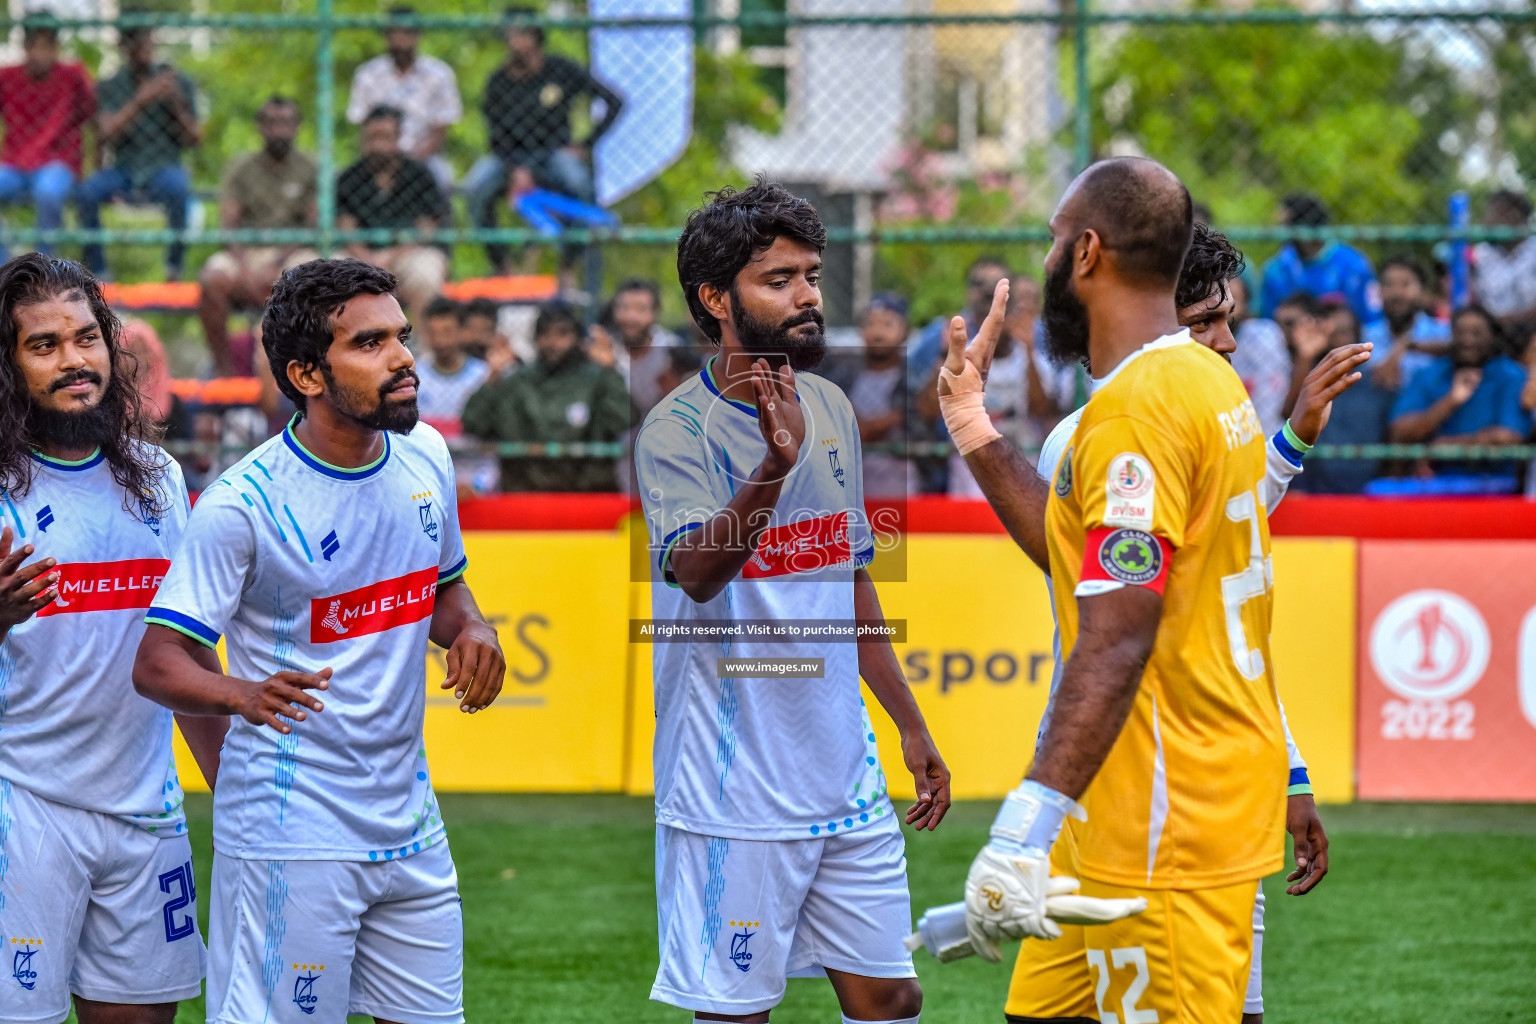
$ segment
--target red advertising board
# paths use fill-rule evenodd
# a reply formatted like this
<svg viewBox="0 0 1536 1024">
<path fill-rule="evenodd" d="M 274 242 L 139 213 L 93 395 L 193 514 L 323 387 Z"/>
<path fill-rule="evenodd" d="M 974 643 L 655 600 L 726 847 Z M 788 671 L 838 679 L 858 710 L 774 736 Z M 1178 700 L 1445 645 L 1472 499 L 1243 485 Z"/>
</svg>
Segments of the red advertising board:
<svg viewBox="0 0 1536 1024">
<path fill-rule="evenodd" d="M 1360 542 L 1359 583 L 1358 795 L 1361 799 L 1536 801 L 1536 541 L 1367 541 Z"/>
</svg>

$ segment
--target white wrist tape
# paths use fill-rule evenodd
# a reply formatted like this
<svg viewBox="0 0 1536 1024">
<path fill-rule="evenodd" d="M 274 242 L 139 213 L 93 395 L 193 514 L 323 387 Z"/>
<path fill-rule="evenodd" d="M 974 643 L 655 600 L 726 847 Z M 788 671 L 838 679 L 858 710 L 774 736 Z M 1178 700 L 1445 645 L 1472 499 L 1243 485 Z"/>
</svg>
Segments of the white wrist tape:
<svg viewBox="0 0 1536 1024">
<path fill-rule="evenodd" d="M 939 370 L 940 378 L 948 384 L 951 394 L 939 396 L 939 405 L 946 427 L 959 454 L 964 456 L 1000 437 L 984 407 L 984 383 L 976 366 L 967 360 L 963 373 L 956 375 L 943 366 Z"/>
<path fill-rule="evenodd" d="M 1025 849 L 1049 851 L 1058 835 L 1066 817 L 1071 815 L 1085 821 L 1086 817 L 1080 805 L 1065 795 L 1030 780 L 1026 780 L 1007 795 L 990 831 L 992 837 Z"/>
</svg>

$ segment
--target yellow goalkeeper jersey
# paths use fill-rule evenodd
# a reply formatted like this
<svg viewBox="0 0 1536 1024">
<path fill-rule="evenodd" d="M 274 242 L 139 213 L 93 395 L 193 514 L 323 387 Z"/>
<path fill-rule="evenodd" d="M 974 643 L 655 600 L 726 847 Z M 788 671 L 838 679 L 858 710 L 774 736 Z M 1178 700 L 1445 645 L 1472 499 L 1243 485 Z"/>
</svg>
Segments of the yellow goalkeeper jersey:
<svg viewBox="0 0 1536 1024">
<path fill-rule="evenodd" d="M 1148 344 L 1125 361 L 1094 391 L 1058 470 L 1046 514 L 1056 611 L 1064 656 L 1069 656 L 1079 631 L 1078 599 L 1124 585 L 1150 586 L 1164 594 L 1163 616 L 1129 719 L 1083 800 L 1089 820 L 1078 828 L 1081 873 L 1102 882 L 1141 888 L 1206 889 L 1262 877 L 1281 867 L 1287 760 L 1269 651 L 1272 576 L 1267 518 L 1258 489 L 1265 472 L 1265 436 L 1242 384 L 1226 361 L 1180 332 Z"/>
</svg>

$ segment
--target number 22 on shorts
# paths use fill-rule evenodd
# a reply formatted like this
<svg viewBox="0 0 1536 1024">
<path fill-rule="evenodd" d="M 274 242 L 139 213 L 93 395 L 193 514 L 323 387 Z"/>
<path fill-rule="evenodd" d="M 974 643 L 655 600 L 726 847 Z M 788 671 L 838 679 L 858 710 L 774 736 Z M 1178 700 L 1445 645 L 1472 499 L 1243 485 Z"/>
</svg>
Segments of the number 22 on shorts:
<svg viewBox="0 0 1536 1024">
<path fill-rule="evenodd" d="M 1159 1015 L 1155 1009 L 1138 1010 L 1136 1006 L 1149 984 L 1149 972 L 1145 947 L 1138 946 L 1111 949 L 1106 961 L 1105 951 L 1100 949 L 1086 949 L 1088 964 L 1097 974 L 1095 1000 L 1101 1024 L 1159 1024 Z M 1104 1002 L 1111 983 L 1110 964 L 1118 971 L 1134 967 L 1134 975 L 1121 996 L 1119 1014 L 1105 1009 Z"/>
</svg>

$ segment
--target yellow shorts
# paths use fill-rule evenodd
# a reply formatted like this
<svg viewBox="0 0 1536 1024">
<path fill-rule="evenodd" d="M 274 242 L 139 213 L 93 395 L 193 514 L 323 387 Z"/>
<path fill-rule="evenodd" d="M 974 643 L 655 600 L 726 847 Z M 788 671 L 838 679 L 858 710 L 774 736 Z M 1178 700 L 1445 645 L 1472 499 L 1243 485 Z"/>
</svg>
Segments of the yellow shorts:
<svg viewBox="0 0 1536 1024">
<path fill-rule="evenodd" d="M 1059 939 L 1049 941 L 1026 939 L 1021 945 L 1012 976 L 1005 1011 L 1009 1018 L 1023 1021 L 1046 1020 L 1099 1020 L 1094 994 L 1094 982 L 1086 960 L 1085 930 L 1082 926 L 1064 925 Z M 1078 877 L 1076 822 L 1069 819 L 1051 851 L 1052 874 Z"/>
<path fill-rule="evenodd" d="M 1087 964 L 1093 975 L 1094 1002 L 1098 1019 L 1126 1024 L 1235 1024 L 1242 1016 L 1252 954 L 1255 884 L 1251 880 L 1220 888 L 1190 891 L 1133 889 L 1083 879 L 1082 894 L 1103 898 L 1144 897 L 1149 905 L 1144 913 L 1107 925 L 1082 928 Z"/>
</svg>

